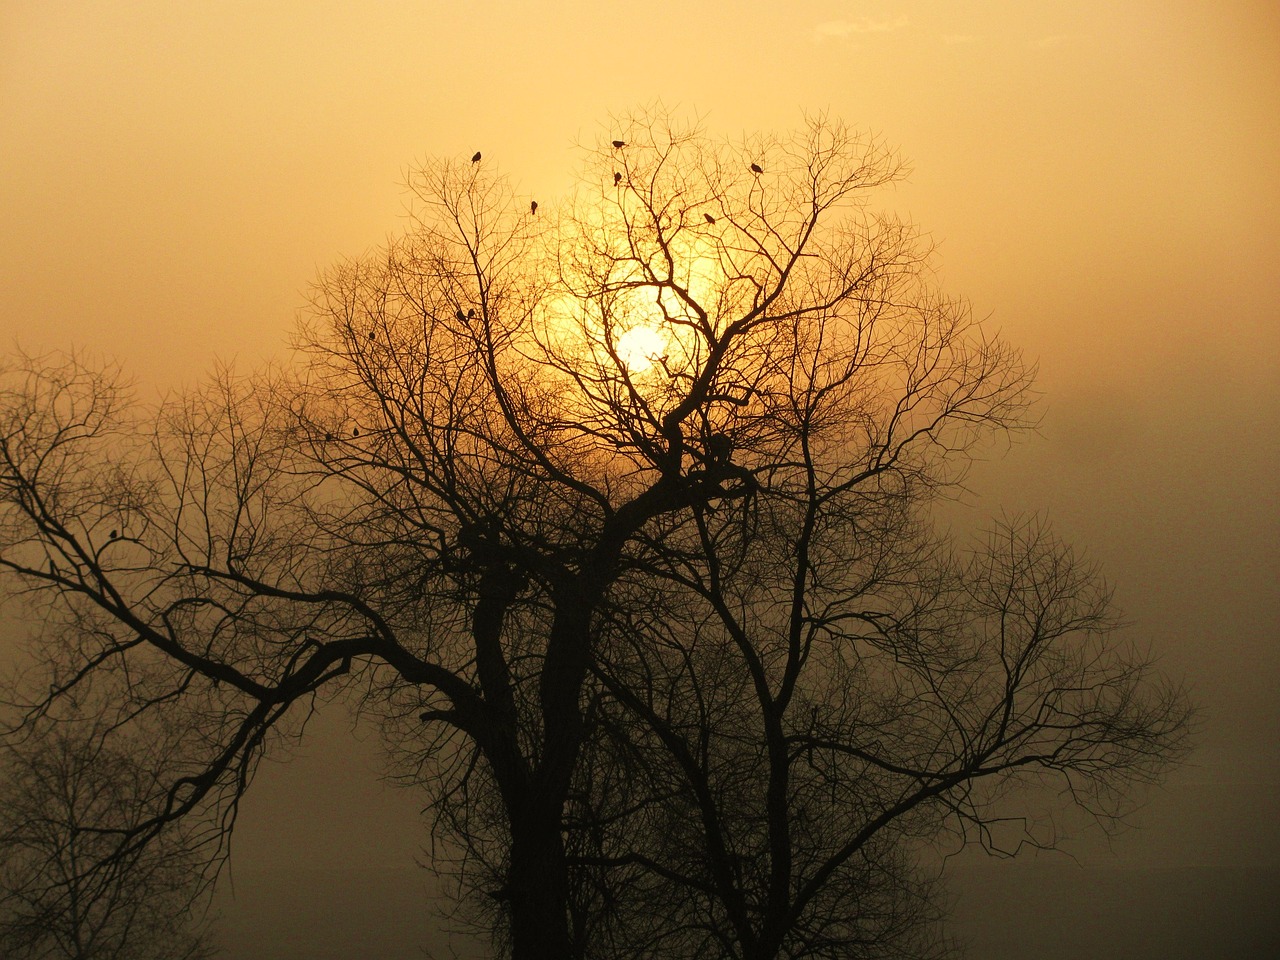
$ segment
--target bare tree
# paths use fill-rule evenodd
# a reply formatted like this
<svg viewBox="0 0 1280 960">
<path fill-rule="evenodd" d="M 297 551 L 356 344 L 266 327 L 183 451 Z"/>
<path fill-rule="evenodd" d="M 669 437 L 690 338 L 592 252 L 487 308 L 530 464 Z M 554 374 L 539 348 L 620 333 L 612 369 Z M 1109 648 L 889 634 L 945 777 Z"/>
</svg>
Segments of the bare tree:
<svg viewBox="0 0 1280 960">
<path fill-rule="evenodd" d="M 94 720 L 65 721 L 41 724 L 20 741 L 6 743 L 0 758 L 0 950 L 6 958 L 40 960 L 197 960 L 213 955 L 207 934 L 205 861 L 196 823 L 176 824 L 144 844 L 132 841 L 138 820 L 145 815 L 147 793 L 155 788 L 155 771 L 144 761 L 155 756 L 153 744 L 120 744 Z"/>
<path fill-rule="evenodd" d="M 620 625 L 611 643 L 601 644 L 596 671 L 619 706 L 601 717 L 605 758 L 583 762 L 583 773 L 622 767 L 644 770 L 644 777 L 593 784 L 580 795 L 596 830 L 579 848 L 591 916 L 610 940 L 648 946 L 640 955 L 771 957 L 926 956 L 949 949 L 932 922 L 942 915 L 934 886 L 913 859 L 948 835 L 1003 855 L 1054 844 L 1049 824 L 1032 822 L 1020 784 L 1048 785 L 1110 827 L 1124 811 L 1131 786 L 1155 779 L 1184 741 L 1189 712 L 1183 692 L 1159 679 L 1143 654 L 1113 639 L 1107 592 L 1094 572 L 1036 521 L 1004 522 L 986 539 L 961 552 L 920 530 L 863 527 L 862 545 L 849 529 L 819 550 L 817 535 L 803 551 L 744 549 L 711 544 L 686 570 L 703 603 L 677 607 L 652 596 L 645 616 L 660 610 L 670 627 Z M 861 525 L 876 513 L 868 506 L 855 513 Z M 793 589 L 796 578 L 815 582 L 812 590 Z"/>
<path fill-rule="evenodd" d="M 1140 661 L 1072 654 L 1076 634 L 1098 639 L 1088 580 L 1040 581 L 1058 569 L 1050 560 L 1017 567 L 1026 590 L 1061 590 L 1079 625 L 1002 646 L 978 613 L 1009 564 L 957 566 L 926 528 L 929 499 L 960 481 L 974 442 L 1024 423 L 1031 375 L 1015 353 L 929 285 L 928 249 L 908 226 L 867 210 L 869 193 L 900 174 L 897 158 L 874 141 L 820 119 L 793 137 L 720 144 L 656 115 L 619 120 L 556 215 L 537 214 L 482 162 L 428 164 L 409 180 L 417 205 L 407 234 L 320 277 L 291 369 L 243 379 L 223 370 L 208 386 L 150 411 L 129 405 L 112 379 L 77 363 L 19 362 L 9 375 L 0 422 L 0 568 L 58 616 L 51 694 L 29 705 L 35 717 L 108 666 L 127 671 L 130 717 L 181 709 L 203 761 L 177 775 L 135 828 L 143 834 L 213 803 L 233 811 L 264 748 L 301 730 L 317 696 L 350 696 L 384 720 L 398 774 L 432 794 L 442 829 L 461 845 L 463 882 L 517 960 L 618 952 L 750 956 L 836 952 L 857 939 L 896 944 L 931 911 L 901 843 L 941 821 L 985 823 L 973 789 L 1023 767 L 1096 773 L 1095 783 L 1118 784 L 1175 753 L 1182 726 L 1177 699 L 1148 688 Z M 643 929 L 634 919 L 659 902 L 679 908 Z M 1151 711 L 1111 704 L 1122 688 Z M 853 900 L 867 908 L 839 930 Z"/>
</svg>

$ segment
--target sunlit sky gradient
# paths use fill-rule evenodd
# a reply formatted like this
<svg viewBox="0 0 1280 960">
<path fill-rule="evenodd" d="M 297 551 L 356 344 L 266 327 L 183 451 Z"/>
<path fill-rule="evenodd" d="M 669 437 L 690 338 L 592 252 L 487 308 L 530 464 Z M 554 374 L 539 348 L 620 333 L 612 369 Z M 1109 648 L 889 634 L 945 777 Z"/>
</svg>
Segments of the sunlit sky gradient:
<svg viewBox="0 0 1280 960">
<path fill-rule="evenodd" d="M 440 3 L 403 0 L 230 2 L 4 0 L 0 5 L 0 333 L 31 351 L 76 346 L 117 356 L 147 389 L 193 381 L 218 356 L 250 365 L 282 352 L 309 280 L 339 257 L 359 254 L 403 226 L 402 172 L 418 158 L 483 152 L 533 195 L 554 202 L 577 164 L 571 143 L 607 132 L 608 113 L 660 100 L 726 135 L 797 126 L 803 110 L 828 112 L 900 146 L 914 173 L 879 203 L 916 221 L 939 242 L 939 278 L 1041 364 L 1042 434 L 974 471 L 972 496 L 948 515 L 958 525 L 1003 511 L 1044 510 L 1060 532 L 1103 564 L 1136 638 L 1154 643 L 1169 670 L 1192 678 L 1205 710 L 1199 749 L 1111 853 L 1093 838 L 1080 842 L 1081 861 L 1003 865 L 995 873 L 963 859 L 957 915 L 977 957 L 1202 957 L 1204 943 L 1241 957 L 1280 928 L 1258 877 L 1280 877 L 1280 482 L 1280 4 L 1223 0 L 844 2 Z M 415 956 L 412 939 L 431 924 L 403 889 L 351 868 L 412 867 L 417 799 L 372 782 L 373 748 L 348 746 L 307 746 L 297 763 L 266 768 L 236 840 L 236 899 L 225 898 L 230 958 L 293 957 L 260 928 L 273 915 L 306 957 Z M 1120 876 L 1133 904 L 1128 914 L 1100 900 Z"/>
</svg>

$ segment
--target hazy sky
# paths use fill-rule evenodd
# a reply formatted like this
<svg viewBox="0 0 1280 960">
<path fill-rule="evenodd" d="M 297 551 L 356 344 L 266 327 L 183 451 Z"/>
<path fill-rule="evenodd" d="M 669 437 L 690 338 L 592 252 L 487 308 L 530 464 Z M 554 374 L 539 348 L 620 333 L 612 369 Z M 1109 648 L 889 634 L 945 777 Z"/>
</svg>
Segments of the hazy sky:
<svg viewBox="0 0 1280 960">
<path fill-rule="evenodd" d="M 1205 942 L 1240 956 L 1280 928 L 1259 881 L 1280 876 L 1280 589 L 1280 4 L 1228 0 L 908 2 L 538 2 L 5 0 L 0 3 L 0 332 L 31 350 L 78 346 L 115 355 L 145 384 L 191 381 L 218 356 L 250 364 L 281 351 L 309 280 L 335 258 L 361 253 L 401 226 L 403 170 L 419 158 L 483 151 L 528 191 L 552 201 L 569 184 L 575 139 L 593 140 L 613 112 L 660 99 L 724 134 L 795 127 L 804 111 L 826 111 L 898 145 L 914 169 L 909 181 L 879 198 L 938 239 L 940 279 L 1041 363 L 1042 434 L 975 471 L 972 497 L 953 512 L 957 523 L 1005 511 L 1044 510 L 1058 530 L 1103 564 L 1136 638 L 1152 642 L 1170 671 L 1191 678 L 1205 710 L 1199 749 L 1112 853 L 1086 837 L 1079 866 L 961 864 L 958 913 L 978 960 L 1022 956 L 1203 957 Z M 429 924 L 375 876 L 346 872 L 359 865 L 412 866 L 415 797 L 382 791 L 371 779 L 372 747 L 330 749 L 327 741 L 293 764 L 265 770 L 237 838 L 237 898 L 224 904 L 234 958 L 291 955 L 262 939 L 264 917 L 278 917 L 309 957 L 364 957 L 376 925 L 379 957 L 416 956 L 404 943 Z M 282 867 L 309 871 L 305 894 L 279 886 Z M 350 903 L 377 903 L 353 918 Z"/>
</svg>

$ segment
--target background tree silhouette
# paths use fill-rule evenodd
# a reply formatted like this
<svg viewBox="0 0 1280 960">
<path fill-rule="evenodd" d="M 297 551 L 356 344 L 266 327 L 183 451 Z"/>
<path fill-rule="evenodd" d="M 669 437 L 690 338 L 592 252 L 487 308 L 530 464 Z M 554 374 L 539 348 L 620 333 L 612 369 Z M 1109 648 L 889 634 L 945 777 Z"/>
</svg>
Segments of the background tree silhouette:
<svg viewBox="0 0 1280 960">
<path fill-rule="evenodd" d="M 0 950 L 6 958 L 52 960 L 200 960 L 213 955 L 206 913 L 209 887 L 203 868 L 211 852 L 204 847 L 211 838 L 194 819 L 145 838 L 134 830 L 146 813 L 145 797 L 157 788 L 156 741 L 124 740 L 99 719 L 64 717 L 58 723 L 36 722 L 22 741 L 5 744 L 0 759 Z"/>
<path fill-rule="evenodd" d="M 869 192 L 901 174 L 897 159 L 877 143 L 819 118 L 793 137 L 722 144 L 662 116 L 640 113 L 615 123 L 619 140 L 589 152 L 574 195 L 539 215 L 483 162 L 427 164 L 409 179 L 416 206 L 404 236 L 319 278 L 291 367 L 242 379 L 228 370 L 154 410 L 129 404 L 113 377 L 76 361 L 23 360 L 10 369 L 0 436 L 0 566 L 50 609 L 52 687 L 28 706 L 32 719 L 109 667 L 125 674 L 130 718 L 180 715 L 201 762 L 172 776 L 133 829 L 140 836 L 211 806 L 233 811 L 265 749 L 301 731 L 318 697 L 348 697 L 384 720 L 397 775 L 430 792 L 440 829 L 461 846 L 463 887 L 515 958 L 722 952 L 743 957 L 888 953 L 913 943 L 932 909 L 903 842 L 948 826 L 987 826 L 987 788 L 1021 772 L 1058 774 L 1092 810 L 1178 753 L 1188 717 L 1182 696 L 1106 639 L 1105 592 L 1036 526 L 1013 525 L 964 561 L 928 525 L 929 500 L 959 484 L 974 443 L 1024 424 L 1031 376 L 1016 353 L 931 287 L 927 247 L 907 224 L 868 211 Z"/>
</svg>

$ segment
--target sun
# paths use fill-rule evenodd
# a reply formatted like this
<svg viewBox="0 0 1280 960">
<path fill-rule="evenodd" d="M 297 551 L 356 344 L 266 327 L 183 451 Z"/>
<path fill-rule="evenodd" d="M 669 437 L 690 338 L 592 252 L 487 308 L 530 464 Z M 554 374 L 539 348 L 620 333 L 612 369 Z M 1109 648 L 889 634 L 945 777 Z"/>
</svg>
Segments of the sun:
<svg viewBox="0 0 1280 960">
<path fill-rule="evenodd" d="M 664 357 L 668 348 L 667 339 L 658 328 L 647 325 L 638 325 L 625 332 L 618 338 L 616 346 L 618 356 L 629 373 L 643 373 Z"/>
</svg>

